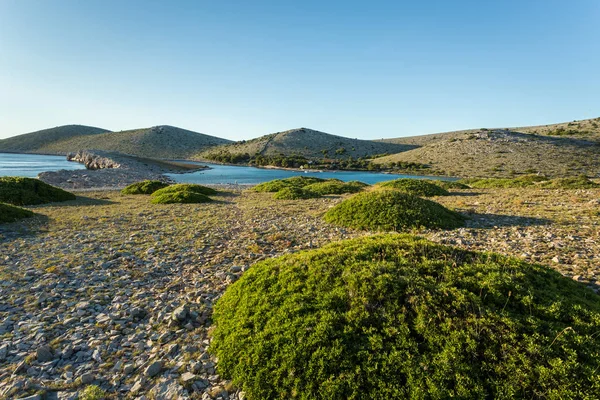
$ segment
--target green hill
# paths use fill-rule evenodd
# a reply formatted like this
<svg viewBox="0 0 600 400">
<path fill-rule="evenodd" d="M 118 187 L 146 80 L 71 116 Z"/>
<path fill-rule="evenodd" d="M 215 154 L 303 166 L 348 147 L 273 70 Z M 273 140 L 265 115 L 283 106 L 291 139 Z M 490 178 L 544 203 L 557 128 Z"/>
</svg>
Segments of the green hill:
<svg viewBox="0 0 600 400">
<path fill-rule="evenodd" d="M 96 135 L 108 132 L 108 130 L 100 128 L 82 125 L 65 125 L 24 134 L 0 140 L 0 152 L 23 152 L 21 153 L 33 152 L 37 153 L 42 152 L 40 149 L 58 141 L 66 140 L 75 137 L 84 137 Z"/>
<path fill-rule="evenodd" d="M 94 135 L 77 136 L 62 140 L 51 142 L 39 147 L 36 152 L 63 154 L 76 151 L 93 149 L 119 152 L 142 157 L 177 159 L 185 159 L 205 149 L 231 142 L 228 140 L 219 138 L 171 126 L 154 126 L 156 127 L 116 132 L 110 132 Z"/>
<path fill-rule="evenodd" d="M 208 158 L 211 153 L 225 152 L 238 155 L 248 154 L 252 156 L 259 154 L 263 156 L 277 156 L 282 154 L 286 156 L 296 155 L 311 159 L 341 159 L 367 157 L 388 153 L 397 153 L 415 147 L 405 145 L 347 138 L 326 133 L 306 128 L 299 128 L 267 135 L 247 141 L 243 141 L 219 147 L 206 152 L 197 153 L 198 158 Z"/>
</svg>

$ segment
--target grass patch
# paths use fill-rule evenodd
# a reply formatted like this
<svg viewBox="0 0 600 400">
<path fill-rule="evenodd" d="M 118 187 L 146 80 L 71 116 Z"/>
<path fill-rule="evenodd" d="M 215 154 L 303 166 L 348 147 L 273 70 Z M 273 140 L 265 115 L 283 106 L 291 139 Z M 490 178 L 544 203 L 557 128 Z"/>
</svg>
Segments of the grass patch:
<svg viewBox="0 0 600 400">
<path fill-rule="evenodd" d="M 285 187 L 280 190 L 273 195 L 273 198 L 281 200 L 291 200 L 308 199 L 321 197 L 322 196 L 318 193 L 304 188 L 291 186 L 289 187 Z"/>
<path fill-rule="evenodd" d="M 381 190 L 358 194 L 340 203 L 328 211 L 324 216 L 325 221 L 333 224 L 362 230 L 385 231 L 398 231 L 415 228 L 452 229 L 463 225 L 463 217 L 459 214 L 446 208 L 435 202 L 395 190 Z"/>
<path fill-rule="evenodd" d="M 45 183 L 38 179 L 19 177 L 0 177 L 0 202 L 7 203 L 19 206 L 26 205 L 33 205 L 73 200 L 77 197 L 71 193 Z"/>
<path fill-rule="evenodd" d="M 320 249 L 301 252 L 257 263 L 226 291 L 215 305 L 213 339 L 210 349 L 218 358 L 218 373 L 241 388 L 249 399 L 424 399 L 595 398 L 600 389 L 598 374 L 600 367 L 600 298 L 591 291 L 545 267 L 489 253 L 477 253 L 440 245 L 410 235 L 379 235 L 330 244 Z"/>
<path fill-rule="evenodd" d="M 383 187 L 396 189 L 409 194 L 426 197 L 449 195 L 449 192 L 445 189 L 438 185 L 426 180 L 401 178 L 393 180 L 378 183 L 378 186 Z"/>
<path fill-rule="evenodd" d="M 134 183 L 124 188 L 120 193 L 127 195 L 134 195 L 143 194 L 148 195 L 153 193 L 158 190 L 169 186 L 169 184 L 160 181 L 154 180 L 146 180 Z"/>
<path fill-rule="evenodd" d="M 186 191 L 204 195 L 207 196 L 214 195 L 218 193 L 218 191 L 212 188 L 197 184 L 173 184 L 175 185 L 170 185 L 164 188 L 160 189 L 153 193 L 153 195 L 161 195 L 174 192 Z"/>
<path fill-rule="evenodd" d="M 107 396 L 106 392 L 104 392 L 101 388 L 96 385 L 88 385 L 79 395 L 79 399 L 82 400 L 101 400 L 106 398 Z"/>
<path fill-rule="evenodd" d="M 0 203 L 0 223 L 7 223 L 16 221 L 22 219 L 32 217 L 35 215 L 32 211 L 10 205 L 8 204 Z"/>
<path fill-rule="evenodd" d="M 328 181 L 319 182 L 308 185 L 303 188 L 317 193 L 321 195 L 329 195 L 351 193 L 356 193 L 361 191 L 368 185 L 362 182 L 357 181 L 345 182 L 337 180 L 326 180 Z"/>
</svg>

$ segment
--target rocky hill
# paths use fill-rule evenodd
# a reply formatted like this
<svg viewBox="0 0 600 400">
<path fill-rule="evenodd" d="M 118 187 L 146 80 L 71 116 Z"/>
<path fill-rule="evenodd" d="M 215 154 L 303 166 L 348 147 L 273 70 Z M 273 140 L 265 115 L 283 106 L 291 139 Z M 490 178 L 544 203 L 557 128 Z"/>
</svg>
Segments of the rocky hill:
<svg viewBox="0 0 600 400">
<path fill-rule="evenodd" d="M 393 143 L 401 143 L 417 145 L 421 147 L 393 155 L 375 159 L 374 162 L 380 164 L 389 164 L 393 162 L 415 162 L 427 164 L 437 173 L 453 176 L 468 177 L 505 177 L 522 173 L 539 173 L 554 177 L 570 176 L 582 174 L 593 176 L 600 176 L 600 142 L 595 139 L 597 134 L 592 132 L 567 135 L 557 135 L 522 133 L 511 130 L 498 129 L 492 130 L 483 129 L 453 132 L 410 138 L 392 139 Z M 544 132 L 554 132 L 554 130 L 548 129 Z"/>
<path fill-rule="evenodd" d="M 96 135 L 108 132 L 108 130 L 100 128 L 82 125 L 65 125 L 24 134 L 0 140 L 0 152 L 21 152 L 26 153 L 31 152 L 38 153 L 42 152 L 40 149 L 53 143 L 64 140 L 70 139 L 76 137 L 83 137 Z"/>
<path fill-rule="evenodd" d="M 209 153 L 220 152 L 228 152 L 232 154 L 248 154 L 252 156 L 258 154 L 265 156 L 274 156 L 282 154 L 286 156 L 298 155 L 311 159 L 323 158 L 340 159 L 366 157 L 375 155 L 405 151 L 414 147 L 407 145 L 346 138 L 306 128 L 300 128 L 271 134 L 247 141 L 242 141 L 212 149 L 207 152 L 198 153 L 196 157 L 205 158 Z"/>
<path fill-rule="evenodd" d="M 82 150 L 91 150 L 89 149 L 112 151 L 143 157 L 174 159 L 185 159 L 208 148 L 232 142 L 231 141 L 191 131 L 170 126 L 154 126 L 156 127 L 116 132 L 110 132 L 94 135 L 81 135 L 46 143 L 36 148 L 35 152 L 54 154 L 65 154 Z"/>
</svg>

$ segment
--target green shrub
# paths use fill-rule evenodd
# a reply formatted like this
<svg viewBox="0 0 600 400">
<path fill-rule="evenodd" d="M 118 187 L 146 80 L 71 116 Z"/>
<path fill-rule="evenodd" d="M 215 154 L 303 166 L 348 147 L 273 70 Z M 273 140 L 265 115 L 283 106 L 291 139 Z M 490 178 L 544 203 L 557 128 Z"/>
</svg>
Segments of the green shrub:
<svg viewBox="0 0 600 400">
<path fill-rule="evenodd" d="M 28 210 L 18 207 L 13 206 L 8 204 L 0 203 L 0 223 L 4 223 L 13 222 L 21 219 L 28 218 L 34 216 L 34 213 Z"/>
<path fill-rule="evenodd" d="M 145 180 L 143 181 L 134 183 L 124 188 L 121 193 L 126 195 L 151 194 L 158 190 L 169 186 L 169 184 L 160 181 L 152 180 Z"/>
<path fill-rule="evenodd" d="M 546 188 L 574 189 L 600 188 L 600 184 L 594 182 L 589 179 L 585 176 L 578 177 L 564 178 L 559 178 L 553 179 L 549 181 L 540 183 L 539 187 Z"/>
<path fill-rule="evenodd" d="M 163 195 L 168 193 L 172 193 L 184 191 L 200 194 L 207 196 L 216 194 L 219 192 L 216 190 L 202 185 L 194 184 L 174 184 L 158 190 L 153 193 L 152 196 L 158 196 Z"/>
<path fill-rule="evenodd" d="M 349 193 L 356 193 L 362 191 L 366 185 L 362 182 L 354 181 L 346 183 L 342 181 L 336 180 L 327 180 L 327 181 L 315 183 L 305 186 L 304 188 L 312 191 L 322 195 L 342 194 Z"/>
<path fill-rule="evenodd" d="M 284 188 L 291 187 L 304 187 L 316 183 L 323 182 L 326 180 L 324 179 L 314 177 L 294 176 L 294 177 L 283 179 L 279 179 L 261 183 L 253 187 L 253 190 L 257 192 L 277 192 Z"/>
<path fill-rule="evenodd" d="M 277 192 L 285 188 L 291 187 L 292 185 L 282 180 L 274 180 L 272 181 L 264 182 L 253 187 L 252 191 L 261 192 Z"/>
<path fill-rule="evenodd" d="M 0 177 L 0 202 L 3 202 L 19 206 L 26 205 L 34 205 L 55 202 L 73 200 L 77 197 L 71 193 L 50 185 L 38 179 L 19 177 Z"/>
<path fill-rule="evenodd" d="M 473 188 L 517 188 L 530 187 L 542 182 L 548 181 L 547 177 L 536 175 L 525 175 L 515 178 L 489 178 L 481 179 L 477 178 L 465 179 L 460 180 L 459 182 L 467 185 Z"/>
<path fill-rule="evenodd" d="M 449 195 L 449 192 L 441 187 L 429 181 L 417 179 L 400 178 L 390 181 L 380 182 L 378 185 L 382 187 L 397 189 L 409 194 L 427 197 Z"/>
<path fill-rule="evenodd" d="M 467 189 L 471 188 L 468 185 L 461 183 L 457 181 L 451 181 L 433 180 L 431 182 L 447 190 L 452 189 Z"/>
<path fill-rule="evenodd" d="M 320 249 L 301 252 L 259 262 L 227 289 L 214 308 L 214 330 L 210 349 L 218 358 L 218 373 L 242 389 L 249 400 L 290 399 L 511 399 L 515 398 L 560 399 L 593 399 L 600 393 L 600 297 L 577 283 L 548 268 L 493 254 L 472 252 L 435 244 L 412 235 L 380 235 L 333 243 Z"/>
<path fill-rule="evenodd" d="M 198 193 L 188 190 L 170 191 L 162 193 L 157 193 L 161 191 L 159 190 L 152 195 L 151 202 L 154 204 L 166 204 L 189 203 L 205 203 L 213 201 L 213 200 L 204 194 Z"/>
<path fill-rule="evenodd" d="M 324 217 L 327 222 L 356 229 L 379 231 L 399 231 L 414 228 L 452 229 L 463 225 L 463 217 L 459 214 L 446 208 L 435 202 L 395 190 L 382 190 L 360 193 L 343 201 L 328 211 Z"/>
<path fill-rule="evenodd" d="M 101 400 L 105 399 L 107 395 L 99 386 L 95 385 L 88 385 L 79 395 L 79 399 L 82 400 Z"/>
<path fill-rule="evenodd" d="M 322 197 L 320 194 L 304 188 L 291 186 L 290 187 L 286 187 L 280 190 L 273 195 L 273 198 L 277 199 L 290 200 L 306 199 Z"/>
</svg>

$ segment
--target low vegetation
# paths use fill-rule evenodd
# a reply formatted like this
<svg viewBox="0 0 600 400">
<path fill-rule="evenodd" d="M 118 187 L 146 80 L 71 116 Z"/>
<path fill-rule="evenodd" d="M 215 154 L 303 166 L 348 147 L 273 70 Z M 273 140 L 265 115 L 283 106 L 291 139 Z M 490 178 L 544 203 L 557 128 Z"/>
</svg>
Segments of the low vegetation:
<svg viewBox="0 0 600 400">
<path fill-rule="evenodd" d="M 444 207 L 438 203 L 395 190 L 380 190 L 370 192 L 360 193 L 340 203 L 328 211 L 324 216 L 325 221 L 334 224 L 361 230 L 386 231 L 400 231 L 414 228 L 449 229 L 455 228 L 463 225 L 464 221 L 461 215 Z"/>
<path fill-rule="evenodd" d="M 348 193 L 357 193 L 363 190 L 368 185 L 362 182 L 357 181 L 345 182 L 338 180 L 333 179 L 322 182 L 314 183 L 309 185 L 304 188 L 322 195 L 336 195 Z"/>
<path fill-rule="evenodd" d="M 294 200 L 316 198 L 321 197 L 321 194 L 305 188 L 291 186 L 289 187 L 285 187 L 280 190 L 274 194 L 273 198 L 280 200 Z"/>
<path fill-rule="evenodd" d="M 130 185 L 124 188 L 121 192 L 123 194 L 130 195 L 147 194 L 145 195 L 151 194 L 158 190 L 169 186 L 169 184 L 160 181 L 154 180 L 144 180 L 146 181 L 137 182 Z"/>
<path fill-rule="evenodd" d="M 173 185 L 169 185 L 165 187 L 154 192 L 153 194 L 158 196 L 159 195 L 170 193 L 185 191 L 204 195 L 208 196 L 217 194 L 218 191 L 212 188 L 197 184 L 175 184 Z"/>
<path fill-rule="evenodd" d="M 594 398 L 599 391 L 600 345 L 600 306 L 599 297 L 591 291 L 545 267 L 490 253 L 477 253 L 440 245 L 410 235 L 382 235 L 334 243 L 317 250 L 307 251 L 259 262 L 228 288 L 214 308 L 215 327 L 210 349 L 218 358 L 218 372 L 245 391 L 248 400 L 291 398 L 305 399 L 470 398 Z"/>
<path fill-rule="evenodd" d="M 34 216 L 34 213 L 28 210 L 8 204 L 0 203 L 0 223 L 7 223 Z"/>
<path fill-rule="evenodd" d="M 151 202 L 155 204 L 195 203 L 205 203 L 213 201 L 208 195 L 213 195 L 218 193 L 216 190 L 205 186 L 193 184 L 177 184 L 175 185 L 171 185 L 156 191 L 151 195 Z"/>
<path fill-rule="evenodd" d="M 551 188 L 573 189 L 596 188 L 600 187 L 600 184 L 595 183 L 585 176 L 550 179 L 544 176 L 534 175 L 526 175 L 515 178 L 498 178 L 476 179 L 464 179 L 459 182 L 474 188 L 521 188 L 528 187 Z"/>
<path fill-rule="evenodd" d="M 0 177 L 0 202 L 3 202 L 19 206 L 24 205 L 34 205 L 55 202 L 59 202 L 71 200 L 75 200 L 76 196 L 74 194 L 47 184 L 37 179 L 20 177 Z"/>
<path fill-rule="evenodd" d="M 449 195 L 448 191 L 437 184 L 426 180 L 418 179 L 400 178 L 394 180 L 382 182 L 377 185 L 381 187 L 397 189 L 403 192 L 417 196 L 429 197 L 436 196 L 442 196 Z"/>
<path fill-rule="evenodd" d="M 431 182 L 447 190 L 454 189 L 468 189 L 471 188 L 467 185 L 463 183 L 456 181 L 455 181 L 454 181 L 432 180 Z"/>
<path fill-rule="evenodd" d="M 253 187 L 252 191 L 253 190 L 257 192 L 277 192 L 284 188 L 291 187 L 304 187 L 316 183 L 324 182 L 327 180 L 324 179 L 313 177 L 296 176 L 291 178 L 272 180 L 273 181 L 264 182 Z"/>
</svg>

